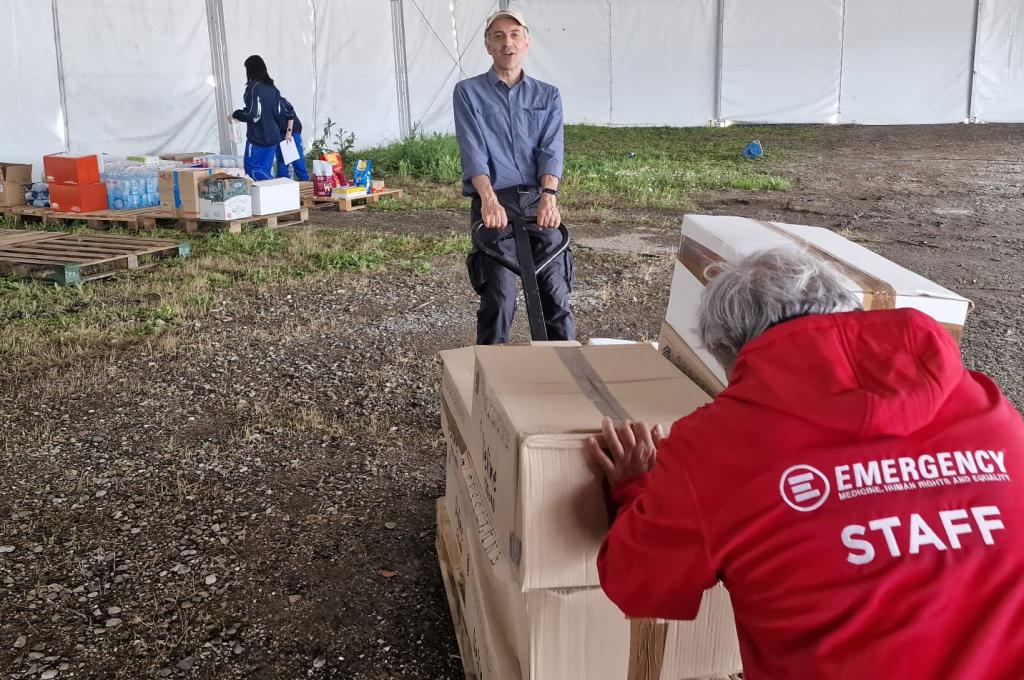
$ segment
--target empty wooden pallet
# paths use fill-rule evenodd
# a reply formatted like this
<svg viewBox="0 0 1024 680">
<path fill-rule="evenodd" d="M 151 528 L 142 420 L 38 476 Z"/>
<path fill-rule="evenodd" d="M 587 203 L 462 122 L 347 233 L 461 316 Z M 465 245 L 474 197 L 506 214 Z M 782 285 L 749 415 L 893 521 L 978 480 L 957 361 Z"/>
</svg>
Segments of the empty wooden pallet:
<svg viewBox="0 0 1024 680">
<path fill-rule="evenodd" d="M 0 274 L 55 281 L 61 284 L 73 284 L 111 276 L 121 271 L 148 268 L 167 258 L 188 256 L 191 252 L 189 244 L 167 239 L 140 238 L 115 235 L 89 235 L 48 232 L 18 232 L 3 229 L 0 233 Z"/>
</svg>

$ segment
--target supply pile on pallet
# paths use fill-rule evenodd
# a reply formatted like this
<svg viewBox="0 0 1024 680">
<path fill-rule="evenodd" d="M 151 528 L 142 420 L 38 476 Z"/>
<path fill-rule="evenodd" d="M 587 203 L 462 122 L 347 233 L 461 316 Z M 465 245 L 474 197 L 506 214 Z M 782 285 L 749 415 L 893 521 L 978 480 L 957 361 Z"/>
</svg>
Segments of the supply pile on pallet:
<svg viewBox="0 0 1024 680">
<path fill-rule="evenodd" d="M 706 592 L 698 619 L 690 622 L 628 621 L 599 587 L 595 558 L 610 522 L 600 472 L 582 448 L 587 436 L 598 431 L 603 414 L 667 425 L 709 401 L 708 396 L 647 344 L 580 347 L 577 343 L 547 343 L 528 346 L 473 347 L 442 352 L 441 425 L 448 446 L 446 496 L 439 500 L 437 548 L 467 677 L 579 680 L 642 678 L 673 680 L 727 676 L 742 670 L 729 596 L 720 585 Z"/>
<path fill-rule="evenodd" d="M 308 210 L 301 205 L 300 184 L 286 177 L 255 182 L 246 177 L 242 157 L 213 154 L 167 154 L 163 156 L 129 156 L 125 158 L 91 155 L 76 155 L 61 153 L 43 157 L 44 183 L 32 183 L 32 165 L 0 163 L 0 211 L 16 221 L 26 218 L 41 219 L 44 223 L 82 220 L 95 229 L 111 224 L 135 229 L 176 228 L 192 233 L 204 228 L 240 232 L 243 224 L 273 228 L 300 224 L 308 220 Z M 204 197 L 200 195 L 205 182 L 209 185 Z"/>
</svg>

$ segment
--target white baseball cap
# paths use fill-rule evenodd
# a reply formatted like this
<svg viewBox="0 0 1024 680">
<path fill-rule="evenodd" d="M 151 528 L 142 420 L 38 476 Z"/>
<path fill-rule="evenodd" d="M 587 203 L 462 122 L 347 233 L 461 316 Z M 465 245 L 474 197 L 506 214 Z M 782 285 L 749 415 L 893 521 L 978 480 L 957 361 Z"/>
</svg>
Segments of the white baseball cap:
<svg viewBox="0 0 1024 680">
<path fill-rule="evenodd" d="M 525 29 L 529 32 L 529 28 L 526 23 L 522 14 L 516 11 L 510 10 L 498 10 L 489 16 L 487 19 L 484 31 L 486 35 L 491 26 L 497 19 L 505 17 L 512 19 L 521 25 Z"/>
</svg>

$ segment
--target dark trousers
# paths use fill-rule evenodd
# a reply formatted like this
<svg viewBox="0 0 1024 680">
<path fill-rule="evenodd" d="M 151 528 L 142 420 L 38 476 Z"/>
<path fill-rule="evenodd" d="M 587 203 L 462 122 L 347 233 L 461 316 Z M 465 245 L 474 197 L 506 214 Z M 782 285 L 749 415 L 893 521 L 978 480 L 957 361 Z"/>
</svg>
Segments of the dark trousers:
<svg viewBox="0 0 1024 680">
<path fill-rule="evenodd" d="M 477 344 L 501 344 L 507 342 L 517 306 L 517 282 L 518 276 L 484 253 L 474 249 L 466 259 L 471 284 L 481 300 L 477 315 Z M 572 252 L 568 249 L 538 274 L 538 285 L 549 340 L 574 340 L 576 331 L 575 319 L 570 309 L 570 294 L 574 281 Z M 504 208 L 509 219 L 535 217 L 541 194 L 537 189 L 521 194 L 514 188 L 496 191 L 499 202 Z M 530 224 L 528 228 L 535 262 L 541 262 L 558 248 L 561 238 L 556 229 L 542 229 Z M 511 232 L 511 227 L 501 230 L 481 230 L 482 237 L 496 243 L 496 247 L 510 260 L 517 261 L 517 253 L 514 239 L 496 240 Z M 481 220 L 481 199 L 474 195 L 471 208 L 471 225 Z"/>
</svg>

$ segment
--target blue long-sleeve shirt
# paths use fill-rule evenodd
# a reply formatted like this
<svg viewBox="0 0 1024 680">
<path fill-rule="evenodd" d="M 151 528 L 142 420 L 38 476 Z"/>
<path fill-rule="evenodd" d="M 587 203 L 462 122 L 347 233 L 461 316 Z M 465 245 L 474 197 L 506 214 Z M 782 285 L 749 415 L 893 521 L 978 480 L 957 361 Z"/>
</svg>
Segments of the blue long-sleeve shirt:
<svg viewBox="0 0 1024 680">
<path fill-rule="evenodd" d="M 473 176 L 488 175 L 495 190 L 521 185 L 538 186 L 543 175 L 562 176 L 564 159 L 563 113 L 560 93 L 556 87 L 523 74 L 521 80 L 510 88 L 491 69 L 485 73 L 459 82 L 455 87 L 453 97 L 454 118 L 463 171 L 463 195 L 476 193 L 470 181 Z"/>
<path fill-rule="evenodd" d="M 246 86 L 243 97 L 245 108 L 234 111 L 232 115 L 237 120 L 247 123 L 247 140 L 254 145 L 264 147 L 271 147 L 280 143 L 285 138 L 279 122 L 280 110 L 280 94 L 276 87 L 261 81 L 249 81 Z"/>
</svg>

